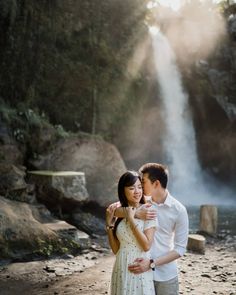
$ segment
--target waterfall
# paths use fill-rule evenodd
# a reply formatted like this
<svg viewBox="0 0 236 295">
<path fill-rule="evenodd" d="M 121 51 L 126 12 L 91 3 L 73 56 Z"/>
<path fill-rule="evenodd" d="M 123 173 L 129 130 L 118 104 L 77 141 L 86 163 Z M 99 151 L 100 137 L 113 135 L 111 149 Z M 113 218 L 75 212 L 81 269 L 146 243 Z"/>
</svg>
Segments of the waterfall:
<svg viewBox="0 0 236 295">
<path fill-rule="evenodd" d="M 188 97 L 183 88 L 181 81 L 181 76 L 176 64 L 174 53 L 170 46 L 167 38 L 159 31 L 152 35 L 155 62 L 162 103 L 161 107 L 166 129 L 164 132 L 163 147 L 166 154 L 166 162 L 170 171 L 170 191 L 180 200 L 185 204 L 199 204 L 204 202 L 209 195 L 208 189 L 204 186 L 205 177 L 199 164 L 196 147 L 195 133 L 190 110 L 188 103 Z"/>
</svg>

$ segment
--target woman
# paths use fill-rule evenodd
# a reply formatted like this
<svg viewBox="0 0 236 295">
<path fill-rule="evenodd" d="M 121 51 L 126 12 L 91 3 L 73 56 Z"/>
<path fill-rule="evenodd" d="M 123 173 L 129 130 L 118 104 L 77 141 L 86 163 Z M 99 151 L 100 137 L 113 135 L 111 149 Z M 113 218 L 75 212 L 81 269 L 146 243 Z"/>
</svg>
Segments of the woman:
<svg viewBox="0 0 236 295">
<path fill-rule="evenodd" d="M 152 270 L 138 275 L 129 272 L 128 267 L 129 264 L 133 264 L 135 259 L 140 257 L 145 258 L 149 257 L 149 253 L 147 252 L 150 248 L 152 243 L 156 226 L 156 220 L 150 220 L 146 221 L 134 218 L 135 210 L 143 204 L 144 204 L 144 199 L 140 177 L 138 173 L 134 171 L 128 171 L 121 176 L 118 185 L 118 197 L 125 214 L 126 218 L 119 218 L 114 222 L 114 209 L 110 208 L 107 209 L 106 214 L 107 232 L 110 246 L 114 254 L 116 254 L 116 260 L 113 269 L 111 281 L 111 295 L 155 295 L 154 288 Z"/>
</svg>

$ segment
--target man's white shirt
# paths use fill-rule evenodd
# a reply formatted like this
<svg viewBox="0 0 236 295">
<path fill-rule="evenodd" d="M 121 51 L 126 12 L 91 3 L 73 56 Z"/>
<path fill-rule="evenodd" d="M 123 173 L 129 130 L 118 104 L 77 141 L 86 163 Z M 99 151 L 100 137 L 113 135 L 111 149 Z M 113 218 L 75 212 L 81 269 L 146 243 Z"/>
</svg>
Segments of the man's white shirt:
<svg viewBox="0 0 236 295">
<path fill-rule="evenodd" d="M 187 243 L 188 237 L 189 225 L 187 212 L 185 207 L 181 203 L 171 196 L 169 192 L 168 193 L 165 202 L 161 204 L 159 204 L 152 202 L 153 207 L 157 210 L 157 228 L 154 236 L 154 240 L 150 251 L 152 259 L 156 260 L 158 257 L 165 256 L 169 252 L 173 250 L 177 252 L 181 256 L 183 256 L 186 250 Z M 177 264 L 175 260 L 171 262 L 160 266 L 156 266 L 154 273 L 154 281 L 166 281 L 172 279 L 178 275 Z"/>
</svg>

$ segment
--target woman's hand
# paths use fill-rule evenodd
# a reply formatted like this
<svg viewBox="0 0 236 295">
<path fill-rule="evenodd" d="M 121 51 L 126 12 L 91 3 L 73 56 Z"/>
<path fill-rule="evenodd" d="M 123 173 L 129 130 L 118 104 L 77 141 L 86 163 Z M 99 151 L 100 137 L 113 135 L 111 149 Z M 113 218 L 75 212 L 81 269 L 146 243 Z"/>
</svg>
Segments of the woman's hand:
<svg viewBox="0 0 236 295">
<path fill-rule="evenodd" d="M 116 208 L 115 206 L 109 206 L 106 210 L 106 225 L 109 226 L 113 226 L 117 218 L 114 215 Z"/>
<path fill-rule="evenodd" d="M 126 207 L 124 208 L 126 213 L 126 218 L 129 220 L 133 220 L 135 215 L 136 209 L 133 207 Z"/>
<path fill-rule="evenodd" d="M 119 201 L 117 202 L 115 202 L 109 205 L 108 208 L 109 210 L 109 208 L 114 209 L 121 207 L 121 205 Z"/>
</svg>

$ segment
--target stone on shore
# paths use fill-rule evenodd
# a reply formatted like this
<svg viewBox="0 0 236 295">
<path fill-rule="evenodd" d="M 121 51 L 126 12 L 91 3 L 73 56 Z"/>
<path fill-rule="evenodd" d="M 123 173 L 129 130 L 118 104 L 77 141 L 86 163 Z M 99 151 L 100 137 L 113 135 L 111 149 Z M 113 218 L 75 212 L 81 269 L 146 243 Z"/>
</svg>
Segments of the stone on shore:
<svg viewBox="0 0 236 295">
<path fill-rule="evenodd" d="M 188 237 L 188 242 L 187 249 L 191 251 L 198 252 L 196 253 L 204 254 L 205 252 L 205 248 L 206 240 L 204 236 L 196 234 L 190 234 Z"/>
</svg>

